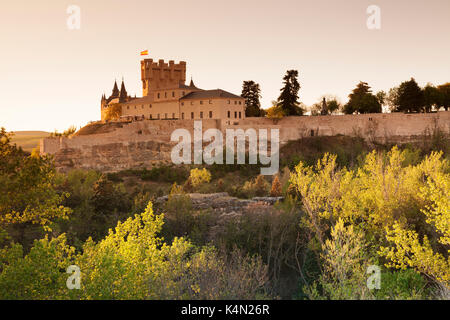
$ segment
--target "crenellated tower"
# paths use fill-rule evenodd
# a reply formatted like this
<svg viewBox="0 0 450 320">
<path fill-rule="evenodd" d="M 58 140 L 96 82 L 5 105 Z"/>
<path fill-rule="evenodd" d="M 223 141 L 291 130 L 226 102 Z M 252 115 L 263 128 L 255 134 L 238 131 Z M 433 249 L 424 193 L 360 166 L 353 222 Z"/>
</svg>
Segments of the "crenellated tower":
<svg viewBox="0 0 450 320">
<path fill-rule="evenodd" d="M 186 61 L 181 61 L 177 64 L 171 59 L 167 64 L 162 59 L 155 63 L 152 59 L 145 59 L 141 61 L 141 78 L 143 86 L 143 96 L 147 96 L 151 91 L 177 88 L 181 85 L 184 85 L 186 80 Z"/>
</svg>

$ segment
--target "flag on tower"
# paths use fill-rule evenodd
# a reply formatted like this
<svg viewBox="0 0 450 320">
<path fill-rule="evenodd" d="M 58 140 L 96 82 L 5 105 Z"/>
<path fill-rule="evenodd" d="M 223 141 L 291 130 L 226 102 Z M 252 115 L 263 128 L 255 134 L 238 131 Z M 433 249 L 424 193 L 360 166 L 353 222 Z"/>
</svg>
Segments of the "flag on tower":
<svg viewBox="0 0 450 320">
<path fill-rule="evenodd" d="M 143 56 L 148 55 L 148 50 L 144 50 L 146 51 L 141 51 L 140 55 Z"/>
</svg>

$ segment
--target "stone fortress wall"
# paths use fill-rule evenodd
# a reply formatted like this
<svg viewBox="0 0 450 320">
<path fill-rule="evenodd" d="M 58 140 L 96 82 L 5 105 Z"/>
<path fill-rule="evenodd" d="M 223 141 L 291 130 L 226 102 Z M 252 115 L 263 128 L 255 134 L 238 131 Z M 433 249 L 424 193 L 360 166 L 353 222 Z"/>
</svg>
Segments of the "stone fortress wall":
<svg viewBox="0 0 450 320">
<path fill-rule="evenodd" d="M 57 169 L 61 171 L 68 171 L 76 168 L 93 169 L 105 172 L 111 172 L 136 168 L 145 168 L 149 169 L 156 165 L 171 163 L 170 155 L 172 148 L 176 143 L 170 142 L 170 137 L 173 131 L 178 128 L 188 129 L 193 135 L 194 120 L 142 120 L 129 122 L 94 123 L 83 128 L 76 134 L 70 137 L 54 137 L 43 139 L 40 145 L 41 154 L 49 154 L 54 155 Z M 400 143 L 415 141 L 425 134 L 430 134 L 437 129 L 450 135 L 450 112 L 444 112 L 421 114 L 405 114 L 401 113 L 381 114 L 314 116 L 288 117 L 277 120 L 265 118 L 248 118 L 235 120 L 203 119 L 202 124 L 203 131 L 212 128 L 217 128 L 225 134 L 225 129 L 280 129 L 280 145 L 309 136 L 333 136 L 337 135 L 358 136 L 370 141 Z"/>
</svg>

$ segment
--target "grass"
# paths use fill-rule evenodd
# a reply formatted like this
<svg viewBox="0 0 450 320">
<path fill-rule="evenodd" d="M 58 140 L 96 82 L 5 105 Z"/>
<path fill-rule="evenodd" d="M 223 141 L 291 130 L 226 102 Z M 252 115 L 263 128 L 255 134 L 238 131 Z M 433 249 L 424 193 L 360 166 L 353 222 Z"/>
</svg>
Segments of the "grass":
<svg viewBox="0 0 450 320">
<path fill-rule="evenodd" d="M 21 147 L 24 151 L 31 152 L 34 148 L 39 147 L 39 143 L 40 139 L 44 138 L 49 136 L 51 134 L 49 132 L 41 131 L 15 131 L 11 141 Z"/>
</svg>

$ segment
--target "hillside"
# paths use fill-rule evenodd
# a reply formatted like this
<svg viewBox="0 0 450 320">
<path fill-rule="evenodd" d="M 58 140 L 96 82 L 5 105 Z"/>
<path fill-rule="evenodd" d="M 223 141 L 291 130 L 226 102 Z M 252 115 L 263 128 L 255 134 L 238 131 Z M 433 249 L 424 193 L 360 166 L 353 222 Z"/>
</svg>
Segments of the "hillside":
<svg viewBox="0 0 450 320">
<path fill-rule="evenodd" d="M 12 142 L 16 144 L 21 147 L 22 147 L 23 150 L 30 152 L 35 148 L 39 146 L 39 140 L 43 138 L 47 137 L 51 134 L 49 132 L 41 131 L 15 131 L 12 140 Z"/>
</svg>

